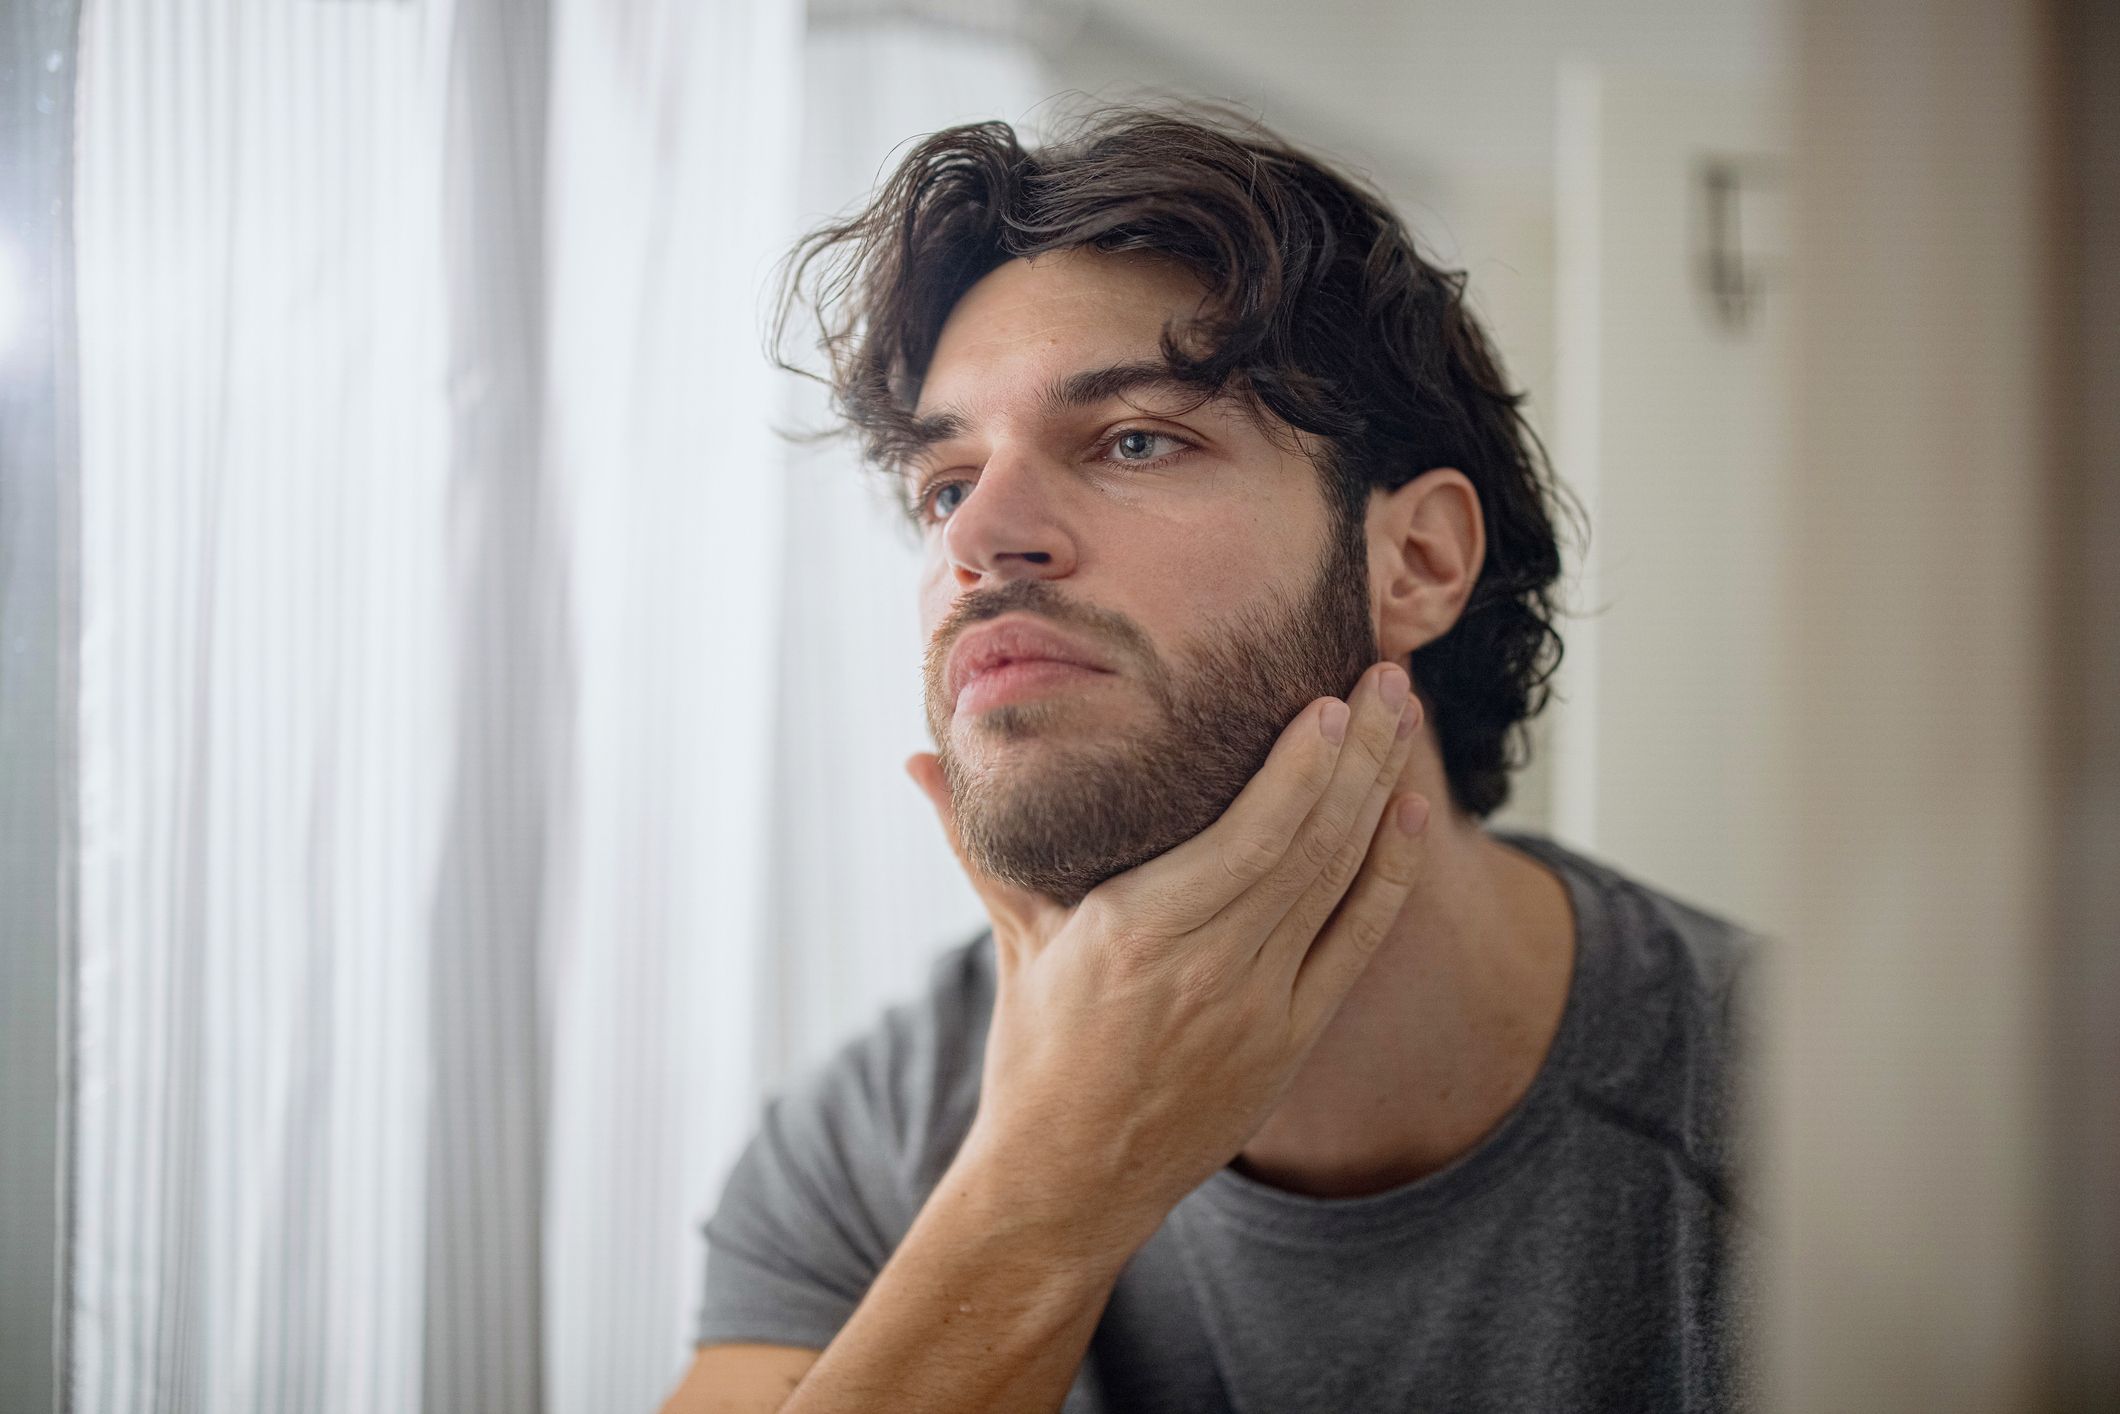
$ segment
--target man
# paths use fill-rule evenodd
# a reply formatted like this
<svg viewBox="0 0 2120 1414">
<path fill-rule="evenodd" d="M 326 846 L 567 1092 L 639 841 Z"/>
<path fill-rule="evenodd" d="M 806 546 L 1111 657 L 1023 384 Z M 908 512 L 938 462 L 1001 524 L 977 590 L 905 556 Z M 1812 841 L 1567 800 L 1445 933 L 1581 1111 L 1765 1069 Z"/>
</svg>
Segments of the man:
<svg viewBox="0 0 2120 1414">
<path fill-rule="evenodd" d="M 867 210 L 810 238 L 794 260 L 789 297 L 815 296 L 838 407 L 900 486 L 925 542 L 926 703 L 936 749 L 909 762 L 992 918 L 992 932 L 944 957 L 929 990 L 768 1110 L 713 1216 L 696 1363 L 668 1409 L 706 1411 L 1713 1409 L 1740 1396 L 1730 1100 L 1742 933 L 1538 836 L 1488 831 L 1556 658 L 1552 487 L 1457 278 L 1430 267 L 1377 196 L 1258 130 L 1129 109 L 1032 153 L 999 123 L 948 130 L 917 146 Z"/>
</svg>

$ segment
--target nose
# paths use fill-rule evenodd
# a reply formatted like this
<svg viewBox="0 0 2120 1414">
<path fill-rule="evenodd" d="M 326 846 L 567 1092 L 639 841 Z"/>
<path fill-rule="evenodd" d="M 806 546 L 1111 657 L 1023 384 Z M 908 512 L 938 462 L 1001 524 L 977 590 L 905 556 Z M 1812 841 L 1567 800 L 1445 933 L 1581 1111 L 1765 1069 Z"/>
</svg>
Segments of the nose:
<svg viewBox="0 0 2120 1414">
<path fill-rule="evenodd" d="M 1033 455 L 997 449 L 987 460 L 976 484 L 942 524 L 941 539 L 946 559 L 960 590 L 1019 579 L 1057 579 L 1073 573 L 1076 565 L 1076 541 L 1062 505 L 1059 468 L 1044 465 Z"/>
</svg>

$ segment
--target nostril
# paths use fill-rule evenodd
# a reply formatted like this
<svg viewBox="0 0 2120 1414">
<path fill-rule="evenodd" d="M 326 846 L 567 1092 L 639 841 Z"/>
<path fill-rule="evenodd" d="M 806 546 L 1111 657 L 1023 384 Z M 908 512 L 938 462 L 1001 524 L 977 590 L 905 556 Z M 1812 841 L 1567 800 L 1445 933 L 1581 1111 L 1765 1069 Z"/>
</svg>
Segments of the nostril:
<svg viewBox="0 0 2120 1414">
<path fill-rule="evenodd" d="M 1041 565 L 1049 563 L 1051 559 L 1050 552 L 1023 552 L 1023 558 L 1033 563 Z"/>
</svg>

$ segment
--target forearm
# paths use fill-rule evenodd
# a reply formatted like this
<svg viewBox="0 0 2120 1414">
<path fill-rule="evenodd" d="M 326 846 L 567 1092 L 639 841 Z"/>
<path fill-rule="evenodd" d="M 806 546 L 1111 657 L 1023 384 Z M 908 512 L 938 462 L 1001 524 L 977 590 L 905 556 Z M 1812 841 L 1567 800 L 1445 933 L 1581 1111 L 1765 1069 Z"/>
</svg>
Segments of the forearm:
<svg viewBox="0 0 2120 1414">
<path fill-rule="evenodd" d="M 948 1173 L 849 1321 L 782 1407 L 782 1414 L 838 1414 L 881 1409 L 915 1409 L 932 1413 L 1059 1410 L 1131 1247 L 1105 1237 L 1091 1242 L 1058 1208 L 1034 1201 L 991 1167 L 963 1164 Z"/>
</svg>

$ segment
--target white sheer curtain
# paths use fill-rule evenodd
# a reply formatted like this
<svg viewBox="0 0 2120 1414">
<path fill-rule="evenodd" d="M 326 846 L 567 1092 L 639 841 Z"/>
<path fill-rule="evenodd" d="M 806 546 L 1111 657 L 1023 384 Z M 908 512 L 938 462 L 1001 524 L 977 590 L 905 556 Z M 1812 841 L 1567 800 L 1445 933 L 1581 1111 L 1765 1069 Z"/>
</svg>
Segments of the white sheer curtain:
<svg viewBox="0 0 2120 1414">
<path fill-rule="evenodd" d="M 70 1254 L 73 1408 L 85 1411 L 584 1411 L 651 1407 L 681 1364 L 698 1263 L 692 1225 L 752 1118 L 768 1043 L 769 854 L 784 453 L 770 426 L 782 383 L 759 362 L 757 293 L 794 220 L 803 16 L 792 0 L 354 4 L 92 0 L 82 18 L 77 164 L 82 460 L 80 877 Z"/>
<path fill-rule="evenodd" d="M 769 668 L 782 637 L 777 600 L 783 450 L 772 425 L 785 383 L 759 356 L 759 290 L 793 220 L 802 14 L 789 2 L 553 0 L 547 454 L 569 554 L 563 690 L 571 705 L 567 788 L 553 810 L 554 860 L 548 871 L 547 1061 L 551 1083 L 544 1312 L 550 1408 L 571 1413 L 652 1406 L 681 1365 L 695 1279 L 682 1237 L 704 1191 L 749 1125 L 759 1039 L 758 980 L 767 919 L 770 766 L 776 713 Z"/>
<path fill-rule="evenodd" d="M 430 6 L 330 6 L 101 0 L 82 14 L 76 135 L 81 467 L 79 878 L 72 1218 L 72 1406 L 79 1411 L 365 1409 L 420 1407 L 434 944 L 456 743 L 455 714 L 468 654 L 459 628 L 443 207 L 450 14 Z"/>
</svg>

